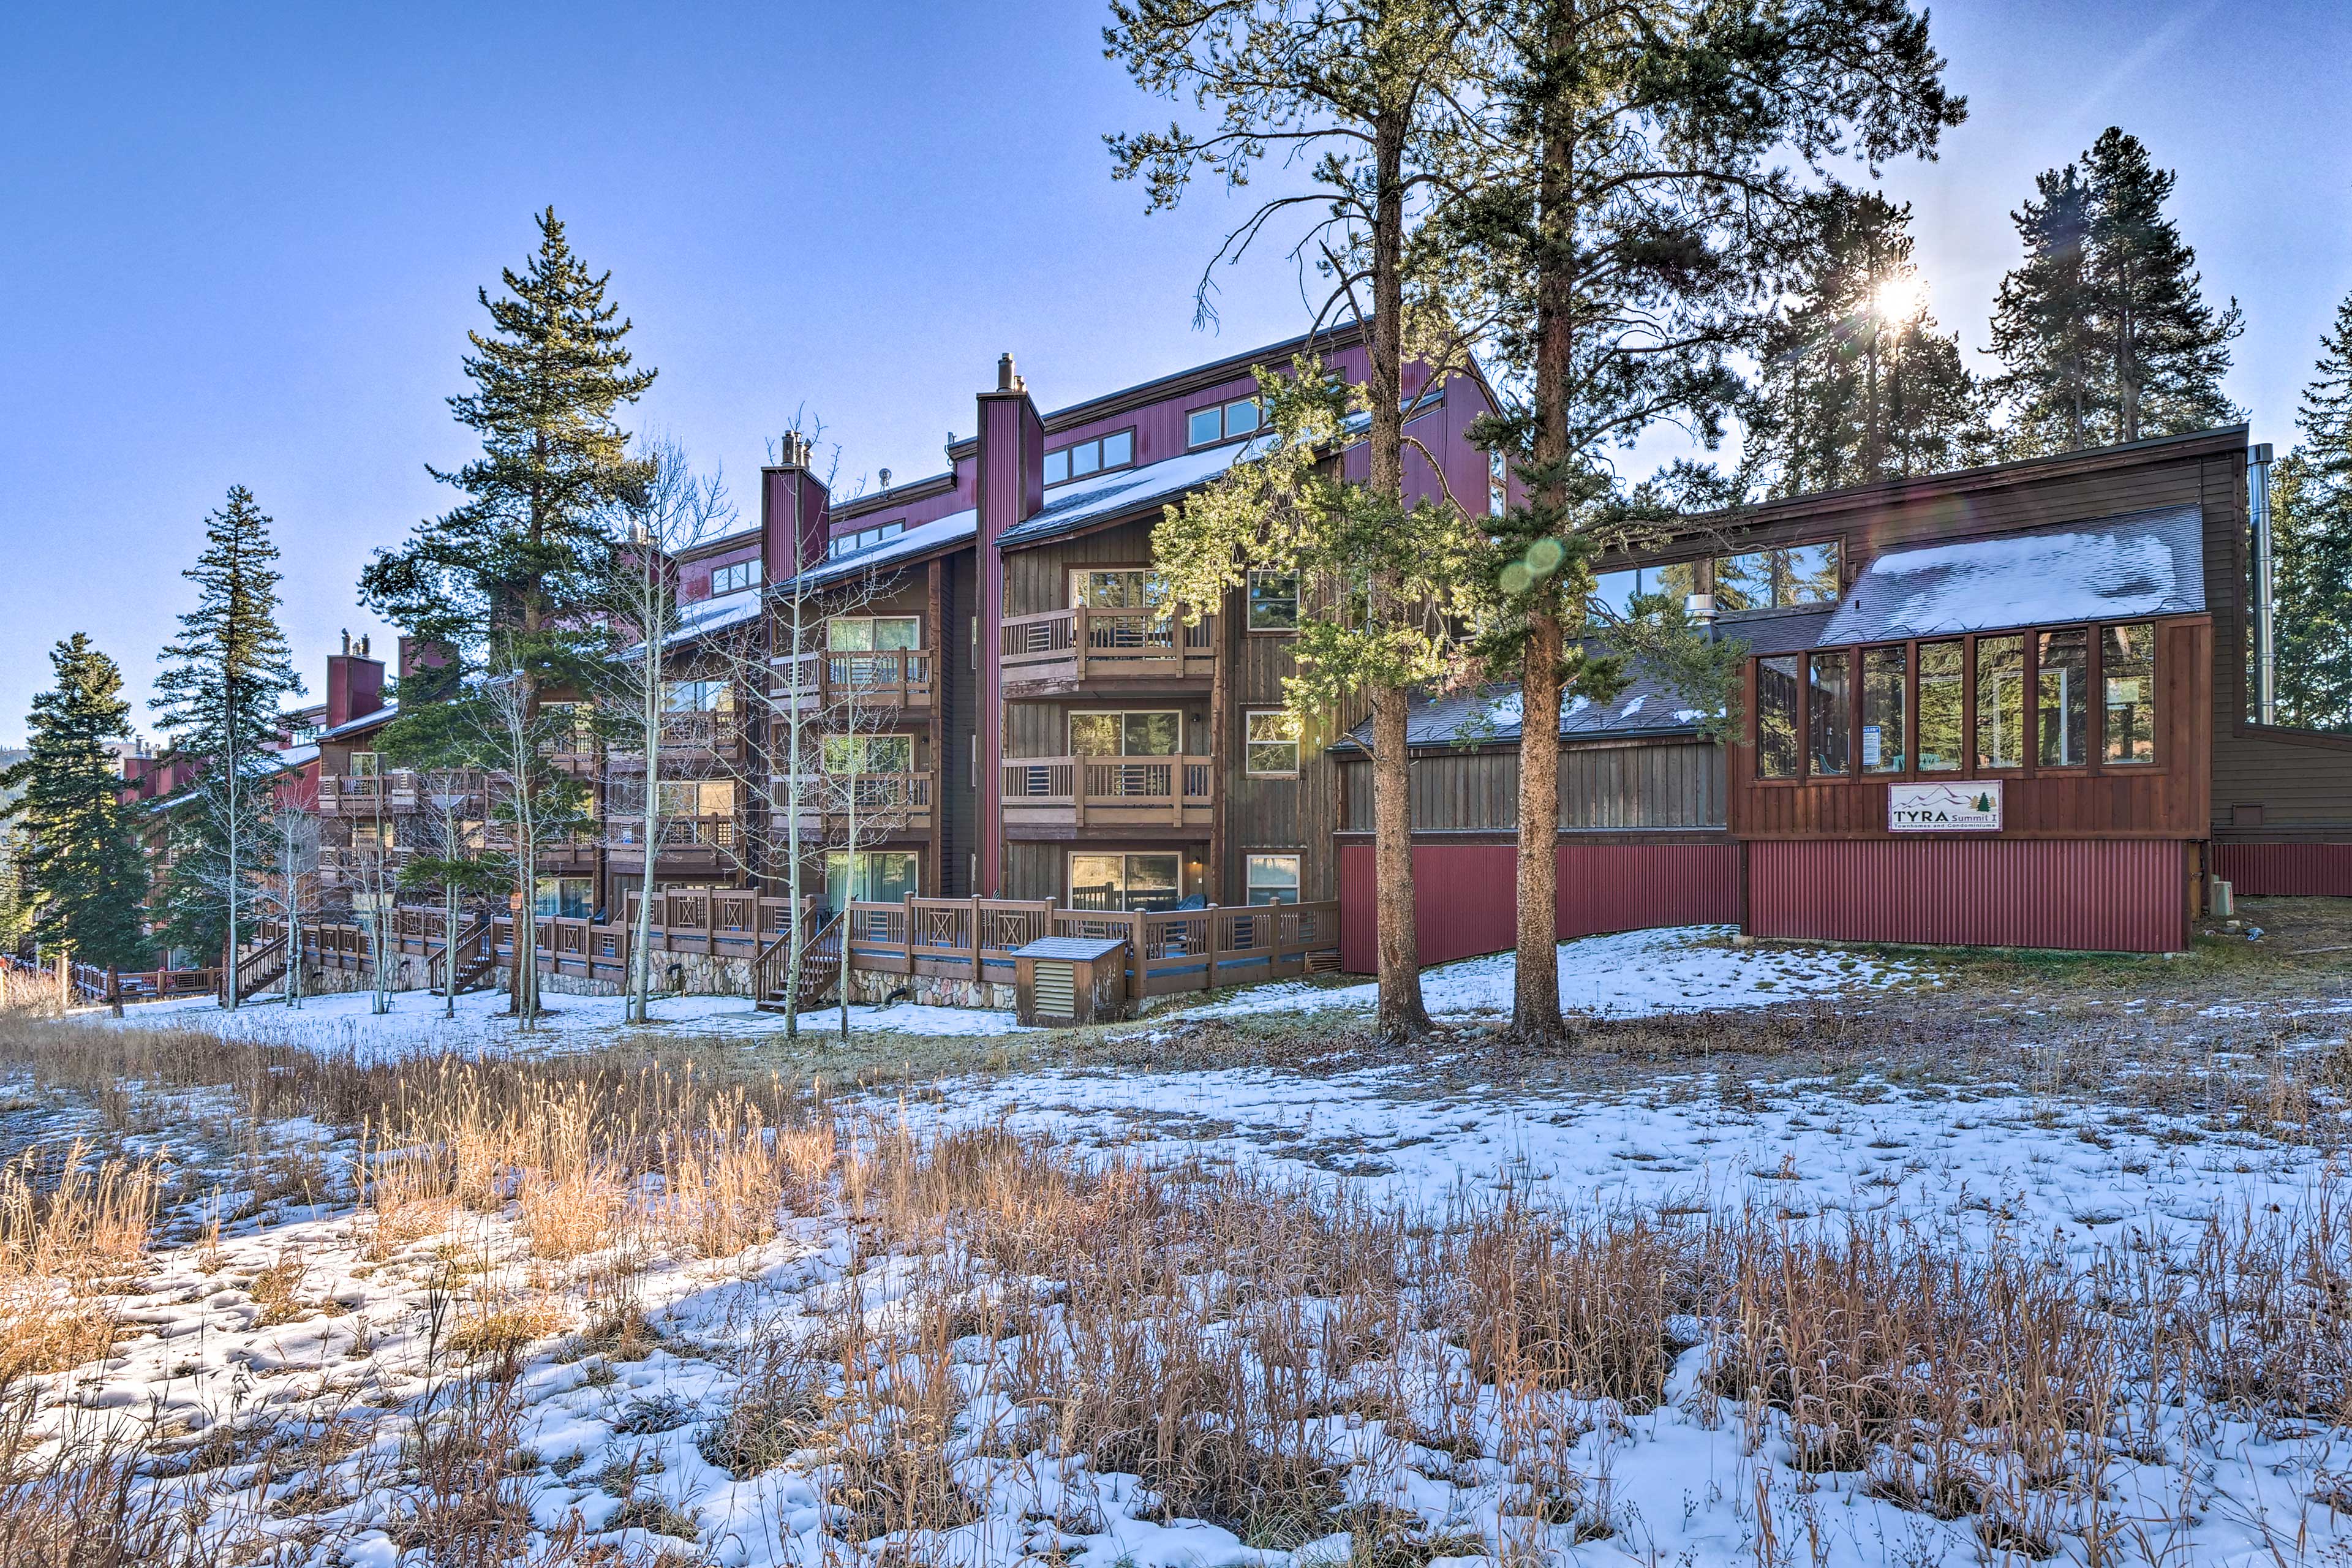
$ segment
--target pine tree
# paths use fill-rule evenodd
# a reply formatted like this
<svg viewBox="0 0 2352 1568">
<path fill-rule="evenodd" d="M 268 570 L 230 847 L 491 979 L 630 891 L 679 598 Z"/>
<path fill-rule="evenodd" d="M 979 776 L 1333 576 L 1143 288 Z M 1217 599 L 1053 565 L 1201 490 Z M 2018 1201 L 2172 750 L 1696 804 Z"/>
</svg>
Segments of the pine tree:
<svg viewBox="0 0 2352 1568">
<path fill-rule="evenodd" d="M 1881 194 L 1832 187 L 1808 203 L 1810 242 L 1794 299 L 1772 320 L 1764 335 L 1762 386 L 1749 422 L 1752 453 L 1769 465 L 1769 494 L 1789 496 L 1961 467 L 1984 444 L 1979 388 L 1961 360 L 1957 336 L 1937 332 L 1913 258 L 1909 204 L 1891 204 Z"/>
<path fill-rule="evenodd" d="M 121 803 L 119 769 L 107 743 L 131 735 L 119 668 L 81 633 L 57 644 L 50 654 L 57 684 L 32 702 L 28 756 L 0 776 L 0 789 L 22 790 L 7 812 L 22 820 L 30 837 L 21 863 L 38 904 L 33 932 L 43 944 L 69 950 L 81 963 L 142 969 L 152 947 L 142 930 L 142 902 L 147 891 L 146 867 L 131 813 Z"/>
<path fill-rule="evenodd" d="M 2275 555 L 2273 622 L 2277 637 L 2275 669 L 2280 722 L 2299 727 L 2352 731 L 2352 296 L 2339 304 L 2332 330 L 2324 334 L 2315 377 L 2305 388 L 2296 420 L 2305 438 L 2273 472 L 2271 496 Z"/>
<path fill-rule="evenodd" d="M 279 731 L 282 701 L 303 689 L 278 621 L 279 575 L 268 518 L 244 486 L 234 486 L 221 509 L 206 518 L 206 547 L 184 576 L 199 588 L 197 606 L 180 617 L 181 636 L 158 654 L 164 665 L 152 706 L 183 753 L 197 760 L 201 769 L 194 820 L 174 824 L 171 923 L 184 935 L 211 929 L 211 919 L 186 906 L 217 906 L 222 951 L 233 955 L 244 936 L 248 879 L 266 869 L 255 847 L 266 831 L 271 778 L 277 772 L 267 744 Z M 236 1005 L 235 984 L 223 991 L 228 1006 Z"/>
<path fill-rule="evenodd" d="M 2004 279 L 1994 322 L 1995 347 L 2009 369 L 2002 384 L 2013 402 L 2014 450 L 2063 450 L 2214 427 L 2242 417 L 2221 388 L 2231 361 L 2228 345 L 2243 331 L 2236 300 L 2218 313 L 2204 300 L 2192 251 L 2164 210 L 2176 184 L 2174 173 L 2156 169 L 2139 140 L 2110 126 L 2074 167 L 2044 173 L 2036 182 L 2043 199 L 2013 216 L 2028 248 L 2025 263 Z"/>
<path fill-rule="evenodd" d="M 403 548 L 379 551 L 362 574 L 362 601 L 400 627 L 459 653 L 439 675 L 446 682 L 495 658 L 513 661 L 528 684 L 568 650 L 563 617 L 592 594 L 604 538 L 600 514 L 645 481 L 646 466 L 627 453 L 629 436 L 613 419 L 617 405 L 638 399 L 657 374 L 636 370 L 622 341 L 633 326 L 605 297 L 610 273 L 593 276 L 574 254 L 551 207 L 536 218 L 541 243 L 522 274 L 503 270 L 506 298 L 477 291 L 492 330 L 467 333 L 474 352 L 463 363 L 475 389 L 448 400 L 457 419 L 481 435 L 482 455 L 456 470 L 427 470 L 470 499 L 448 513 L 421 523 Z"/>
</svg>

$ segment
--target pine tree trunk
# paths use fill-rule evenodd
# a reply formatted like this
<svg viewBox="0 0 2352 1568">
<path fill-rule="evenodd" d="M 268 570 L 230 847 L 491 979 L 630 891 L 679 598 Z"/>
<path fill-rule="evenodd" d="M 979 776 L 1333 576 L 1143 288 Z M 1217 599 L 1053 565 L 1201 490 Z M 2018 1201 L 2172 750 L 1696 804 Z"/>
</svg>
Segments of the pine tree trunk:
<svg viewBox="0 0 2352 1568">
<path fill-rule="evenodd" d="M 1423 1032 L 1430 1025 L 1421 989 L 1412 854 L 1407 711 L 1410 693 L 1400 687 L 1373 690 L 1376 903 L 1378 913 L 1378 1032 L 1383 1039 L 1398 1040 Z M 1381 119 L 1375 129 L 1376 190 L 1372 272 L 1374 312 L 1369 346 L 1370 425 L 1368 489 L 1402 509 L 1402 257 L 1404 195 L 1402 170 L 1404 122 L 1400 116 Z M 1389 625 L 1405 614 L 1396 573 L 1376 573 L 1372 585 L 1372 611 L 1377 624 Z"/>
<path fill-rule="evenodd" d="M 662 714 L 662 654 L 655 646 L 658 638 L 649 626 L 640 695 L 645 768 L 645 792 L 642 823 L 645 843 L 639 906 L 632 942 L 632 972 L 628 1014 L 631 1021 L 641 1025 L 649 1022 L 651 900 L 659 834 L 658 798 L 658 756 Z M 655 620 L 666 619 L 657 612 Z"/>
</svg>

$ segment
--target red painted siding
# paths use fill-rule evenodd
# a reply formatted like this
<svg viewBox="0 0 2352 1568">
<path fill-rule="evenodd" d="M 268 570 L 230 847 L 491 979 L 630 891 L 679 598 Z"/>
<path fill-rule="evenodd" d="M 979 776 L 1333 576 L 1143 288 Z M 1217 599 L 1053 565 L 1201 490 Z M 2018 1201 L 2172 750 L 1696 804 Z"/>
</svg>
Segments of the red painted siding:
<svg viewBox="0 0 2352 1568">
<path fill-rule="evenodd" d="M 2352 843 L 2283 843 L 2279 844 L 2215 844 L 2211 852 L 2215 875 L 2231 882 L 2237 894 L 2252 896 L 2352 896 Z"/>
<path fill-rule="evenodd" d="M 2184 943 L 2186 894 L 2184 846 L 2178 841 L 1938 840 L 1758 841 L 1748 846 L 1748 929 L 1753 935 L 1842 941 L 2146 952 L 2178 951 Z"/>
<path fill-rule="evenodd" d="M 1738 919 L 1738 848 L 1729 844 L 1632 845 L 1569 845 L 1559 847 L 1557 915 L 1561 938 L 1657 926 L 1735 921 Z M 1422 963 L 1429 964 L 1510 949 L 1516 942 L 1515 847 L 1508 844 L 1417 846 L 1414 850 L 1415 900 Z M 1377 956 L 1372 847 L 1368 844 L 1344 844 L 1339 852 L 1343 967 L 1353 973 L 1373 973 Z"/>
</svg>

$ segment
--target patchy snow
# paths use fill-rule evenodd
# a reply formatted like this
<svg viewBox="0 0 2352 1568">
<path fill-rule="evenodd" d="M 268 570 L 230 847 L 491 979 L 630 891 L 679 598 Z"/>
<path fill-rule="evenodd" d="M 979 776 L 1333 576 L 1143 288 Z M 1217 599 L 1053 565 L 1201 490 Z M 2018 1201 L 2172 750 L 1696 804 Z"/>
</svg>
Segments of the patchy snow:
<svg viewBox="0 0 2352 1568">
<path fill-rule="evenodd" d="M 1515 731 L 1522 724 L 1524 717 L 1524 694 L 1516 689 L 1489 700 L 1485 711 L 1485 722 L 1492 729 Z"/>
<path fill-rule="evenodd" d="M 1696 926 L 1612 933 L 1562 942 L 1558 951 L 1562 1006 L 1570 1011 L 1619 1018 L 1685 1011 L 1762 1006 L 1916 978 L 1926 972 L 1917 963 L 1865 957 L 1843 950 L 1793 947 L 1732 948 L 1733 927 Z M 1433 968 L 1422 977 L 1425 1005 L 1434 1016 L 1507 1014 L 1512 1005 L 1514 955 L 1502 952 Z M 1229 999 L 1183 1010 L 1187 1016 L 1249 1016 L 1270 1013 L 1372 1007 L 1378 999 L 1375 983 L 1332 987 L 1289 980 L 1245 988 Z"/>
<path fill-rule="evenodd" d="M 650 1026 L 628 1025 L 624 998 L 551 994 L 543 999 L 549 1012 L 536 1031 L 523 1032 L 507 1014 L 508 999 L 502 991 L 460 995 L 454 1018 L 445 1017 L 443 1000 L 422 990 L 393 994 L 390 1013 L 374 1015 L 371 992 L 310 996 L 295 1008 L 271 997 L 256 998 L 229 1015 L 207 995 L 128 1006 L 123 1026 L 197 1027 L 241 1037 L 386 1057 L 414 1054 L 476 1054 L 484 1050 L 543 1045 L 552 1048 L 574 1048 L 620 1036 L 714 1035 L 756 1040 L 782 1036 L 784 1016 L 759 1010 L 745 997 L 691 995 L 655 999 Z M 1009 1011 L 949 1008 L 898 1003 L 887 1007 L 854 1005 L 849 1009 L 852 1033 L 971 1037 L 1026 1032 Z M 827 1004 L 801 1015 L 803 1034 L 824 1035 L 837 1026 L 838 1008 Z M 92 1011 L 76 1015 L 89 1023 L 113 1024 L 104 1013 Z"/>
<path fill-rule="evenodd" d="M 2193 507 L 2142 513 L 2062 528 L 1886 552 L 1867 564 L 1818 638 L 1825 646 L 2059 622 L 2186 613 L 2204 609 L 2200 513 Z"/>
<path fill-rule="evenodd" d="M 1647 695 L 1637 695 L 1625 704 L 1619 710 L 1619 717 L 1627 717 L 1640 711 L 1645 704 Z"/>
</svg>

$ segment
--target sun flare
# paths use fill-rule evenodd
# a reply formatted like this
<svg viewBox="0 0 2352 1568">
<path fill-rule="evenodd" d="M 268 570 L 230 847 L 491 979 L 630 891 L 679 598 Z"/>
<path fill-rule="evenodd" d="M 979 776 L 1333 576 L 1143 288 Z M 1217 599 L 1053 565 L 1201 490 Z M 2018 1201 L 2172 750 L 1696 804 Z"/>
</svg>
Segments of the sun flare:
<svg viewBox="0 0 2352 1568">
<path fill-rule="evenodd" d="M 1924 283 L 1916 273 L 1905 272 L 1891 275 L 1880 280 L 1874 288 L 1873 296 L 1875 308 L 1882 317 L 1892 319 L 1906 319 L 1918 308 L 1925 296 Z"/>
</svg>

